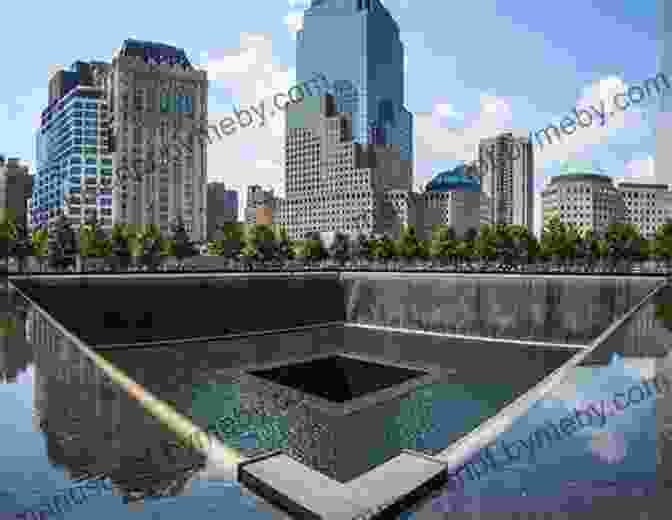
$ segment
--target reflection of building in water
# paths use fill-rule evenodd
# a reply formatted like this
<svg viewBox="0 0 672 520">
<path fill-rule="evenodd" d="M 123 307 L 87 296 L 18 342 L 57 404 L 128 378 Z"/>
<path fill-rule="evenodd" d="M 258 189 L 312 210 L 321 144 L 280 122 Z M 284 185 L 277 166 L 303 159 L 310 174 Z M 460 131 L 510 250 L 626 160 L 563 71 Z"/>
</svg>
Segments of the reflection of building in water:
<svg viewBox="0 0 672 520">
<path fill-rule="evenodd" d="M 19 309 L 11 309 L 4 312 L 0 312 L 0 344 L 0 383 L 6 382 L 11 383 L 16 382 L 17 376 L 21 373 L 25 371 L 33 360 L 33 354 L 31 346 L 26 341 L 24 332 L 25 326 L 25 313 Z M 10 300 L 7 305 L 13 305 Z"/>
<path fill-rule="evenodd" d="M 201 467 L 203 461 L 201 456 L 170 446 L 178 440 L 154 418 L 146 414 L 143 408 L 114 383 L 84 355 L 41 316 L 36 313 L 32 323 L 31 334 L 39 347 L 35 349 L 35 413 L 46 436 L 48 457 L 53 465 L 66 467 L 72 479 L 109 478 L 128 500 L 133 501 L 149 496 L 174 496 L 182 494 L 189 478 Z"/>
</svg>

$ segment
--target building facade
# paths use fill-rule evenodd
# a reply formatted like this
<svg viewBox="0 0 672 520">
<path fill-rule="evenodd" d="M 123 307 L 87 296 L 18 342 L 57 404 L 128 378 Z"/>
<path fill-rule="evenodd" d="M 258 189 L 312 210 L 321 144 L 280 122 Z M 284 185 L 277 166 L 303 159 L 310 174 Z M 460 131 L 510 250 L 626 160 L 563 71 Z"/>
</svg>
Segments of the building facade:
<svg viewBox="0 0 672 520">
<path fill-rule="evenodd" d="M 425 192 L 416 196 L 416 223 L 418 237 L 424 239 L 430 239 L 435 225 L 444 225 L 454 229 L 458 237 L 463 237 L 470 228 L 478 232 L 483 225 L 490 223 L 490 210 L 489 199 L 486 194 L 482 192 L 478 172 L 475 168 L 462 165 L 454 169 L 437 174 L 426 186 Z"/>
<path fill-rule="evenodd" d="M 29 218 L 30 213 L 27 209 L 27 202 L 30 198 L 32 194 L 33 184 L 33 177 L 29 172 L 28 166 L 21 164 L 18 158 L 9 158 L 5 160 L 4 156 L 0 155 L 0 211 L 5 215 L 15 218 L 15 222 L 22 225 L 27 228 L 31 222 Z"/>
<path fill-rule="evenodd" d="M 654 238 L 657 228 L 664 224 L 667 219 L 672 218 L 672 194 L 666 184 L 619 183 L 617 188 L 623 199 L 625 206 L 626 221 L 634 225 L 642 237 L 649 239 Z"/>
<path fill-rule="evenodd" d="M 120 189 L 115 189 L 112 207 L 115 221 L 140 225 L 155 224 L 164 233 L 169 232 L 170 222 L 179 216 L 183 218 L 186 229 L 193 241 L 205 241 L 207 230 L 207 142 L 196 137 L 207 122 L 208 81 L 206 72 L 194 68 L 187 58 L 184 50 L 163 44 L 128 39 L 114 56 L 105 83 L 112 118 L 111 122 L 114 145 L 113 165 L 117 171 L 128 172 L 131 180 L 120 184 Z"/>
<path fill-rule="evenodd" d="M 76 62 L 70 70 L 57 72 L 49 82 L 49 106 L 42 112 L 42 122 L 37 138 L 38 171 L 33 196 L 33 225 L 49 224 L 63 212 L 77 228 L 87 217 L 95 216 L 108 231 L 117 222 L 138 225 L 156 224 L 163 233 L 169 233 L 169 223 L 177 216 L 182 217 L 193 241 L 204 241 L 206 232 L 206 189 L 207 171 L 206 142 L 196 138 L 207 119 L 207 74 L 191 67 L 183 50 L 162 44 L 128 39 L 110 62 Z"/>
<path fill-rule="evenodd" d="M 355 143 L 352 134 L 352 114 L 337 112 L 335 98 L 331 95 L 307 97 L 303 103 L 288 106 L 286 114 L 285 187 L 286 197 L 276 202 L 275 223 L 285 227 L 291 239 L 303 239 L 309 232 L 329 233 L 340 232 L 352 235 L 361 232 L 367 234 L 386 232 L 385 192 L 396 190 L 407 193 L 411 191 L 412 175 L 410 163 L 400 158 L 398 150 L 392 146 Z"/>
<path fill-rule="evenodd" d="M 215 232 L 219 227 L 226 223 L 237 222 L 239 210 L 238 201 L 238 192 L 234 190 L 227 190 L 224 183 L 216 182 L 210 182 L 207 187 L 207 234 L 208 240 L 212 240 Z"/>
<path fill-rule="evenodd" d="M 263 190 L 261 186 L 257 185 L 252 185 L 247 187 L 247 194 L 245 212 L 245 223 L 249 225 L 263 224 L 267 219 L 262 219 L 264 222 L 257 221 L 257 215 L 261 214 L 256 210 L 265 209 L 268 211 L 261 213 L 262 215 L 266 215 L 270 209 L 273 214 L 273 209 L 278 204 L 273 189 L 267 190 Z"/>
<path fill-rule="evenodd" d="M 99 84 L 100 77 L 106 74 L 107 64 L 95 62 L 89 63 L 75 62 L 69 70 L 58 71 L 49 81 L 49 98 L 47 108 L 42 111 L 40 127 L 36 135 L 36 173 L 32 193 L 31 223 L 33 227 L 50 226 L 61 215 L 65 215 L 76 229 L 88 217 L 94 217 L 102 223 L 104 229 L 112 230 L 112 177 L 113 163 L 108 141 L 109 111 L 104 89 Z"/>
<path fill-rule="evenodd" d="M 559 216 L 561 222 L 574 225 L 583 232 L 589 230 L 601 235 L 607 232 L 609 224 L 626 222 L 626 208 L 621 193 L 614 186 L 611 178 L 589 164 L 564 164 L 561 175 L 553 177 L 547 187 L 542 193 L 542 202 L 544 227 L 553 216 Z"/>
<path fill-rule="evenodd" d="M 479 144 L 479 166 L 481 178 L 482 191 L 489 197 L 491 210 L 490 221 L 495 224 L 499 223 L 521 225 L 527 227 L 530 231 L 534 231 L 534 169 L 533 146 L 528 138 L 514 137 L 512 133 L 505 133 L 498 136 L 481 140 Z"/>
<path fill-rule="evenodd" d="M 322 74 L 332 86 L 337 112 L 351 114 L 353 142 L 361 144 L 387 145 L 396 147 L 402 159 L 411 162 L 413 158 L 413 115 L 404 107 L 404 48 L 397 23 L 379 0 L 313 0 L 310 7 L 304 12 L 303 29 L 297 33 L 297 81 L 302 82 L 310 81 L 317 74 Z M 325 60 L 325 52 L 338 41 L 338 53 L 329 53 L 329 58 Z"/>
<path fill-rule="evenodd" d="M 672 96 L 666 91 L 652 106 L 652 115 L 655 122 L 655 139 L 656 143 L 655 170 L 656 183 L 672 185 L 672 144 Z M 672 69 L 672 5 L 664 0 L 657 0 L 657 9 L 658 57 L 658 72 L 669 73 Z"/>
</svg>

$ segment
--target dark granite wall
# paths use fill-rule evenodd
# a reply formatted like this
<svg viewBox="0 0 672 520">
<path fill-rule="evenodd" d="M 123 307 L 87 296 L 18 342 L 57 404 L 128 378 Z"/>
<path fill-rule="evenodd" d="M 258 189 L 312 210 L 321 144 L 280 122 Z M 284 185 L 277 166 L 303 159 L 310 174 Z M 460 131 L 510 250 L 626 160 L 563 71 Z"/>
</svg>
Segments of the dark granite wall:
<svg viewBox="0 0 672 520">
<path fill-rule="evenodd" d="M 662 280 L 649 278 L 635 279 L 611 279 L 518 277 L 454 276 L 409 276 L 353 274 L 348 273 L 341 278 L 345 289 L 346 315 L 349 322 L 488 337 L 587 344 L 651 291 Z"/>
</svg>

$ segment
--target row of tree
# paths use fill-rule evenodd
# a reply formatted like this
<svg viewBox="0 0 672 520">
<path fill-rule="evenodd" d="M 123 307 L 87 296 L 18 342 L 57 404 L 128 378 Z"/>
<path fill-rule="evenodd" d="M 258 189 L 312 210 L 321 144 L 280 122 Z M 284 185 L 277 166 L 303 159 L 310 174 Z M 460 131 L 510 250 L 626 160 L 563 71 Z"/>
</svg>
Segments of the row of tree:
<svg viewBox="0 0 672 520">
<path fill-rule="evenodd" d="M 672 221 L 660 227 L 655 239 L 648 240 L 640 236 L 636 228 L 630 224 L 614 223 L 601 235 L 590 231 L 582 232 L 575 226 L 562 223 L 556 216 L 545 226 L 540 241 L 524 226 L 499 224 L 483 226 L 479 232 L 473 229 L 460 236 L 449 226 L 436 226 L 430 240 L 419 239 L 413 226 L 406 227 L 396 241 L 385 235 L 370 237 L 362 235 L 352 239 L 341 233 L 336 233 L 330 245 L 325 246 L 318 233 L 309 233 L 304 240 L 290 241 L 284 229 L 261 225 L 248 228 L 241 224 L 227 224 L 222 227 L 219 239 L 208 243 L 209 253 L 248 263 L 252 261 L 260 262 L 297 260 L 310 263 L 330 259 L 343 265 L 347 262 L 405 262 L 427 261 L 439 265 L 472 263 L 478 261 L 488 264 L 496 263 L 510 266 L 549 263 L 559 265 L 580 264 L 589 269 L 601 265 L 614 268 L 620 264 L 653 259 L 667 262 L 668 268 L 672 258 Z"/>
<path fill-rule="evenodd" d="M 641 237 L 633 225 L 616 223 L 611 225 L 605 233 L 581 232 L 574 226 L 562 223 L 557 217 L 547 223 L 539 240 L 524 226 L 498 224 L 469 230 L 461 237 L 449 226 L 437 226 L 429 240 L 419 239 L 413 226 L 406 227 L 395 241 L 385 234 L 371 237 L 360 235 L 352 239 L 338 232 L 326 246 L 319 233 L 309 233 L 301 240 L 290 240 L 285 229 L 263 225 L 248 226 L 238 223 L 226 224 L 220 228 L 217 238 L 208 243 L 208 253 L 223 257 L 251 268 L 254 263 L 286 263 L 291 261 L 310 264 L 329 259 L 339 264 L 371 262 L 388 264 L 392 262 L 410 264 L 420 261 L 434 265 L 493 263 L 511 267 L 541 263 L 569 266 L 578 264 L 589 270 L 599 265 L 603 267 L 630 266 L 633 262 L 651 259 L 671 265 L 672 261 L 672 220 L 660 227 L 654 239 L 650 240 Z M 61 218 L 51 230 L 40 228 L 29 234 L 10 218 L 0 218 L 0 245 L 2 258 L 15 257 L 20 263 L 28 256 L 35 256 L 42 265 L 47 259 L 53 267 L 66 267 L 78 255 L 85 270 L 87 258 L 114 258 L 119 269 L 127 269 L 131 263 L 146 265 L 152 270 L 159 265 L 162 256 L 176 256 L 181 266 L 184 259 L 197 253 L 180 217 L 171 223 L 171 237 L 164 238 L 154 224 L 142 228 L 116 223 L 109 238 L 94 219 L 89 220 L 75 233 L 66 218 Z"/>
<path fill-rule="evenodd" d="M 117 261 L 112 264 L 123 270 L 134 264 L 147 265 L 151 270 L 159 265 L 161 256 L 176 256 L 181 265 L 184 259 L 197 253 L 190 239 L 182 218 L 177 218 L 171 224 L 171 237 L 162 237 L 158 227 L 152 224 L 144 227 L 124 224 L 115 224 L 109 237 L 95 217 L 88 219 L 76 232 L 66 217 L 62 216 L 57 220 L 51 229 L 40 227 L 28 233 L 26 227 L 17 222 L 13 217 L 3 214 L 0 218 L 0 256 L 4 261 L 7 270 L 9 257 L 17 258 L 20 272 L 24 270 L 26 260 L 30 257 L 36 257 L 42 271 L 47 261 L 52 268 L 63 269 L 75 264 L 77 256 L 81 259 L 82 269 L 86 270 L 87 258 L 112 258 Z"/>
</svg>

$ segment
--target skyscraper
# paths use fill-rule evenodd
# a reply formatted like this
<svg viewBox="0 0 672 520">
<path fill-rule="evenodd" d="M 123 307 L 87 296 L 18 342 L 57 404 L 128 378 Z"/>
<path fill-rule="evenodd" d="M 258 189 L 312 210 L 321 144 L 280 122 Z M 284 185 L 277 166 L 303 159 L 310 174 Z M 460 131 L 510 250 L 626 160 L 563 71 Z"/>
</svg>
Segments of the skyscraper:
<svg viewBox="0 0 672 520">
<path fill-rule="evenodd" d="M 108 147 L 107 134 L 109 118 L 104 86 L 100 82 L 100 78 L 107 73 L 108 64 L 95 62 L 89 63 L 78 61 L 73 64 L 69 70 L 58 71 L 50 78 L 48 106 L 41 114 L 41 124 L 36 136 L 36 173 L 32 193 L 31 225 L 36 226 L 50 226 L 62 214 L 66 216 L 76 229 L 89 215 L 102 222 L 104 229 L 111 229 L 112 223 L 112 157 Z"/>
<path fill-rule="evenodd" d="M 352 114 L 352 134 L 355 142 L 362 144 L 390 145 L 397 146 L 403 160 L 411 162 L 413 157 L 412 135 L 412 114 L 404 107 L 404 47 L 399 37 L 399 26 L 379 0 L 314 0 L 304 14 L 304 27 L 297 35 L 297 80 L 301 82 L 308 81 L 316 74 L 323 74 L 329 81 L 336 100 L 336 112 Z"/>
<path fill-rule="evenodd" d="M 207 72 L 193 68 L 182 49 L 159 43 L 127 39 L 113 58 L 110 73 L 107 79 L 109 104 L 112 111 L 115 149 L 114 160 L 115 169 L 127 169 L 132 176 L 141 173 L 134 182 L 127 182 L 115 191 L 113 208 L 115 221 L 132 223 L 137 225 L 156 224 L 162 232 L 168 232 L 170 222 L 178 216 L 182 217 L 192 241 L 206 240 L 207 198 L 207 149 L 205 141 L 194 138 L 207 116 L 207 99 L 208 91 Z"/>
<path fill-rule="evenodd" d="M 479 163 L 481 170 L 481 183 L 483 191 L 490 199 L 491 216 L 490 221 L 494 224 L 500 223 L 526 226 L 530 231 L 534 231 L 533 222 L 534 189 L 533 178 L 534 169 L 533 152 L 533 147 L 528 138 L 520 137 L 514 137 L 512 133 L 505 133 L 495 137 L 481 140 L 479 147 Z"/>
<path fill-rule="evenodd" d="M 308 98 L 303 103 L 288 106 L 286 114 L 285 187 L 286 198 L 277 200 L 274 218 L 276 223 L 286 228 L 291 239 L 304 239 L 307 233 L 333 233 L 337 231 L 349 234 L 395 232 L 388 226 L 395 226 L 396 219 L 385 216 L 385 192 L 396 190 L 409 193 L 413 184 L 410 162 L 400 159 L 398 151 L 386 146 L 370 144 L 364 145 L 353 141 L 351 133 L 351 113 L 336 113 L 334 96 L 328 95 Z"/>
<path fill-rule="evenodd" d="M 655 133 L 656 143 L 655 170 L 656 183 L 672 185 L 672 97 L 667 93 L 663 93 L 657 105 L 658 111 L 654 110 Z M 672 71 L 672 6 L 665 6 L 667 0 L 658 0 L 658 14 L 657 18 L 658 28 L 659 62 L 658 71 L 665 73 Z"/>
<path fill-rule="evenodd" d="M 37 136 L 37 173 L 32 200 L 33 225 L 49 224 L 62 213 L 77 227 L 89 216 L 95 216 L 108 231 L 115 222 L 139 225 L 156 224 L 162 232 L 168 233 L 170 221 L 181 215 L 193 241 L 204 241 L 206 233 L 206 194 L 207 172 L 206 142 L 195 138 L 207 117 L 207 73 L 192 67 L 183 50 L 164 44 L 128 39 L 113 57 L 112 62 L 76 62 L 70 70 L 57 72 L 49 81 L 49 106 L 42 112 L 42 124 Z"/>
</svg>

